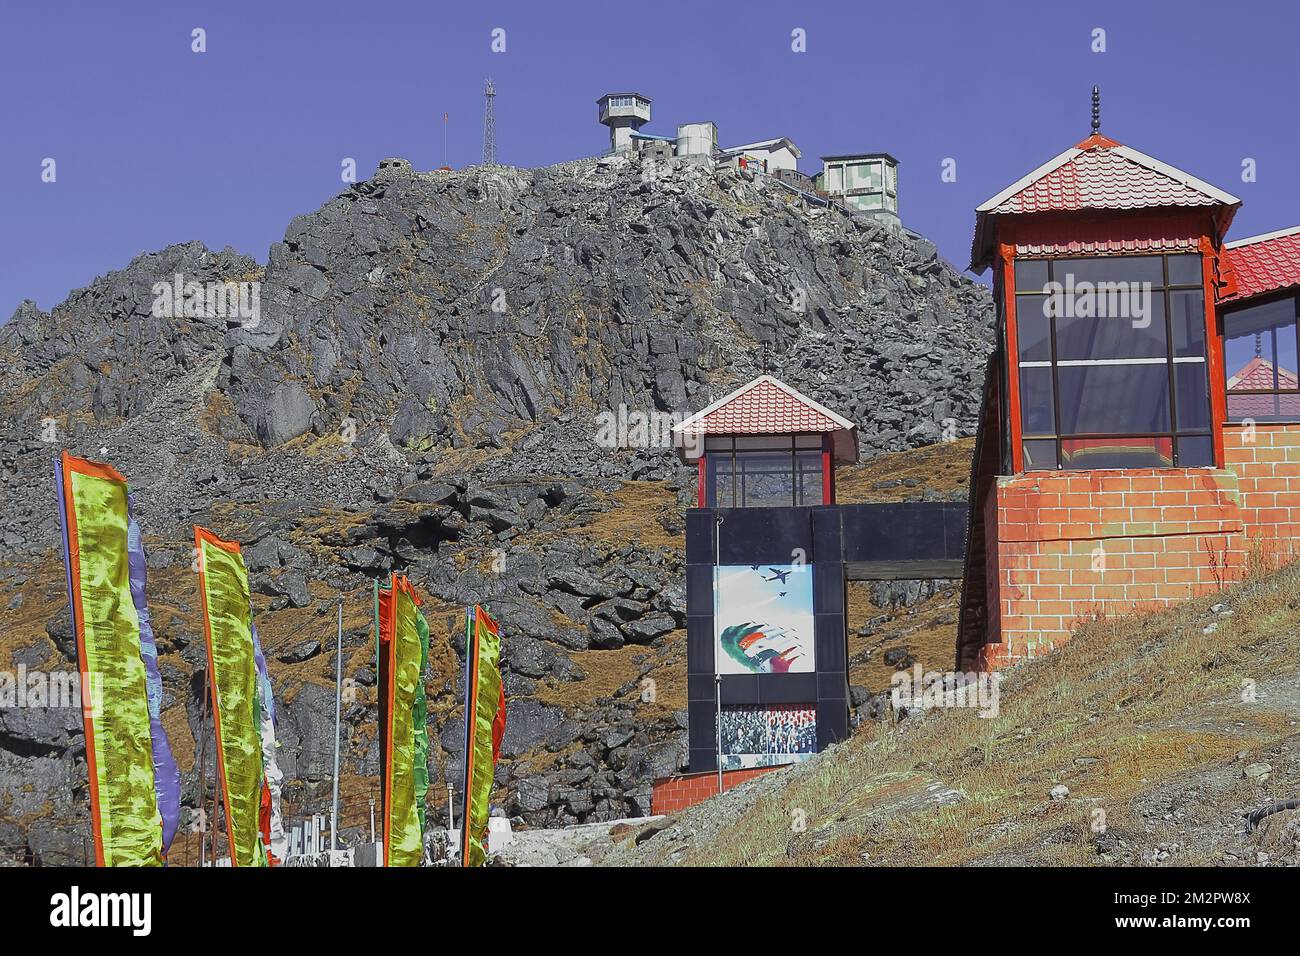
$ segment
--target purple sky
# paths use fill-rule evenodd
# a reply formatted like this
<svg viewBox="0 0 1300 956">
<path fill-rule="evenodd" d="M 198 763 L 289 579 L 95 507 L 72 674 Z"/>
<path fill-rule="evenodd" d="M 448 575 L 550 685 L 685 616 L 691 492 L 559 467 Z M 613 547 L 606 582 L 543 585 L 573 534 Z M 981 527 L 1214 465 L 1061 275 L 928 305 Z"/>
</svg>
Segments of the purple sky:
<svg viewBox="0 0 1300 956">
<path fill-rule="evenodd" d="M 959 269 L 967 264 L 974 206 L 1088 133 L 1090 84 L 1103 87 L 1103 132 L 1243 198 L 1233 237 L 1300 224 L 1300 197 L 1294 182 L 1300 150 L 1295 43 L 1300 16 L 1294 3 L 1122 2 L 798 3 L 782 2 L 525 3 L 200 1 L 6 0 L 0 11 L 0 322 L 26 297 L 45 308 L 141 252 L 196 238 L 216 249 L 228 245 L 261 261 L 293 216 L 313 210 L 341 189 L 340 162 L 354 156 L 362 180 L 385 155 L 405 156 L 421 169 L 442 165 L 442 112 L 449 112 L 448 162 L 461 167 L 481 158 L 483 79 L 496 82 L 498 159 L 517 166 L 538 166 L 596 153 L 608 145 L 593 102 L 604 91 L 631 88 L 653 97 L 655 118 L 647 131 L 670 134 L 680 122 L 714 120 L 724 146 L 785 134 L 802 147 L 804 172 L 816 172 L 820 154 L 888 150 L 900 159 L 900 208 L 904 223 L 932 238 Z M 207 29 L 207 53 L 190 52 L 193 27 Z M 791 53 L 791 30 L 806 30 L 807 53 Z M 506 53 L 489 50 L 494 27 L 506 29 Z M 40 181 L 45 157 L 57 160 L 57 183 Z M 1107 53 L 1093 54 L 1091 31 L 1105 28 Z M 957 182 L 941 182 L 941 162 L 957 160 Z M 1257 162 L 1257 183 L 1240 179 L 1245 157 Z"/>
</svg>

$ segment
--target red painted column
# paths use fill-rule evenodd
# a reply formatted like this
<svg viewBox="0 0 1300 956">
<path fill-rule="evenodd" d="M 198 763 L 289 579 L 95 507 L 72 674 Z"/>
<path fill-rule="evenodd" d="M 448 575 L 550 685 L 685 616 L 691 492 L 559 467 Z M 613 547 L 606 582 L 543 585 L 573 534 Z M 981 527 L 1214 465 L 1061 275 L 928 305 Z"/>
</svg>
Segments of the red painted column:
<svg viewBox="0 0 1300 956">
<path fill-rule="evenodd" d="M 1218 330 L 1216 292 L 1214 276 L 1215 251 L 1208 237 L 1202 237 L 1201 242 L 1204 305 L 1206 316 L 1206 350 L 1208 385 L 1212 412 L 1212 438 L 1216 468 L 1225 468 L 1225 454 L 1223 436 L 1223 428 L 1226 421 L 1226 380 L 1224 372 L 1223 342 Z"/>
<path fill-rule="evenodd" d="M 823 504 L 834 504 L 834 475 L 830 448 L 831 438 L 823 435 L 822 467 L 823 471 Z"/>
<path fill-rule="evenodd" d="M 1000 260 L 1003 268 L 1001 293 L 1004 305 L 1007 385 L 1009 428 L 1013 475 L 1023 472 L 1023 453 L 1021 443 L 1022 432 L 1019 387 L 1019 367 L 1016 311 L 1014 263 L 1015 244 L 1003 242 L 1000 246 Z"/>
</svg>

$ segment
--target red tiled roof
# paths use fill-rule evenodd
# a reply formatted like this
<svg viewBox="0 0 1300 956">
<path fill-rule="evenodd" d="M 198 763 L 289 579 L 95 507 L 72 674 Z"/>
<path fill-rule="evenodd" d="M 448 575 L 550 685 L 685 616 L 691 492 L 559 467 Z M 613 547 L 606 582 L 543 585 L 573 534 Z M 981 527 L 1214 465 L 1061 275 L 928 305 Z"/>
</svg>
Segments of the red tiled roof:
<svg viewBox="0 0 1300 956">
<path fill-rule="evenodd" d="M 857 460 L 856 426 L 852 423 L 772 377 L 764 375 L 743 386 L 677 425 L 674 430 L 687 435 L 717 435 L 831 433 L 835 435 L 837 457 L 841 460 Z"/>
<path fill-rule="evenodd" d="M 1092 211 L 1111 212 L 1151 209 L 1188 209 L 1227 210 L 1217 225 L 1225 229 L 1240 200 L 1190 175 L 1100 134 L 1094 134 L 1046 163 L 978 207 L 971 268 L 980 272 L 991 260 L 993 237 L 992 216 Z M 1094 240 L 1091 249 L 1085 242 L 1079 252 L 1113 252 L 1130 250 L 1115 246 L 1112 238 Z M 1132 251 L 1145 251 L 1138 241 Z"/>
<path fill-rule="evenodd" d="M 1027 219 L 1017 225 L 1015 235 L 1017 256 L 1129 255 L 1133 254 L 1195 252 L 1199 250 L 1199 235 L 1193 227 L 1181 219 L 1126 219 L 1106 219 L 1082 221 L 1075 224 L 1068 237 L 1062 237 L 1060 225 Z"/>
<path fill-rule="evenodd" d="M 1255 356 L 1227 381 L 1227 391 L 1240 390 L 1270 390 L 1276 387 L 1294 389 L 1298 387 L 1296 374 L 1284 368 L 1277 369 L 1278 379 L 1276 386 L 1274 382 L 1274 365 L 1261 357 Z"/>
<path fill-rule="evenodd" d="M 1290 287 L 1300 285 L 1300 227 L 1226 244 L 1227 256 L 1236 276 L 1237 290 L 1236 295 L 1225 297 L 1225 301 L 1239 300 Z"/>
<path fill-rule="evenodd" d="M 1077 153 L 1059 166 L 1044 173 L 988 211 L 995 214 L 1074 211 L 1088 209 L 1111 210 L 1128 210 L 1141 208 L 1221 205 L 1221 199 L 1138 159 L 1140 155 L 1104 138 L 1094 137 L 1079 144 Z"/>
<path fill-rule="evenodd" d="M 699 418 L 683 423 L 682 431 L 696 434 L 774 434 L 831 432 L 843 427 L 828 415 L 817 409 L 801 396 L 782 390 L 770 382 L 760 379 L 751 387 Z"/>
</svg>

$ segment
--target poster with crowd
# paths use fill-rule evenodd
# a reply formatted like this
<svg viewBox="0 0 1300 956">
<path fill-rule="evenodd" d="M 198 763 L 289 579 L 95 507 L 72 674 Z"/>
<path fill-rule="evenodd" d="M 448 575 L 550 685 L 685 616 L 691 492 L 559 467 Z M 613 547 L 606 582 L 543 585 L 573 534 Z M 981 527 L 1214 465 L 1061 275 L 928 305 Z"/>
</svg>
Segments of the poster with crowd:
<svg viewBox="0 0 1300 956">
<path fill-rule="evenodd" d="M 780 765 L 808 759 L 817 751 L 816 712 L 813 706 L 797 704 L 793 705 L 752 705 L 723 707 L 721 715 L 721 745 L 723 769 L 727 770 Z"/>
<path fill-rule="evenodd" d="M 810 565 L 767 565 L 720 566 L 715 568 L 717 662 L 720 674 L 812 673 L 815 669 L 814 644 L 813 571 Z"/>
</svg>

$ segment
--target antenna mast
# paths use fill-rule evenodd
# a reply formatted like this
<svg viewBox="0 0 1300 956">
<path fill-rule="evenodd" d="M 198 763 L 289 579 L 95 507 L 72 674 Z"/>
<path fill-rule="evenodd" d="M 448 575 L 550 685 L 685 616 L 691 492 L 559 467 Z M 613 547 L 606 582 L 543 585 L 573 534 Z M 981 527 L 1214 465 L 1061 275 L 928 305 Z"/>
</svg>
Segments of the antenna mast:
<svg viewBox="0 0 1300 956">
<path fill-rule="evenodd" d="M 482 161 L 484 165 L 497 165 L 494 111 L 494 100 L 496 93 L 491 78 L 487 78 L 484 92 L 485 102 L 483 152 Z"/>
</svg>

